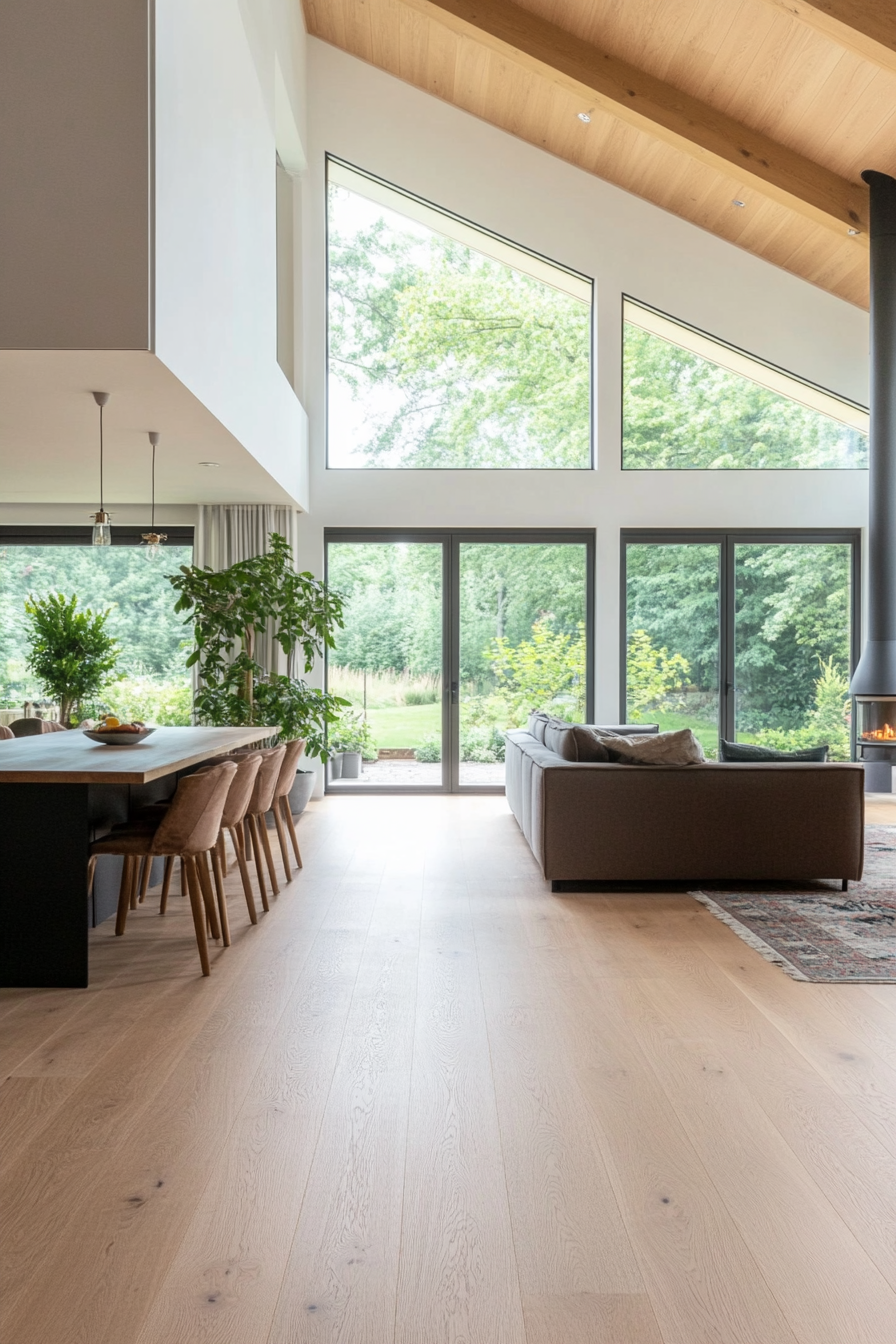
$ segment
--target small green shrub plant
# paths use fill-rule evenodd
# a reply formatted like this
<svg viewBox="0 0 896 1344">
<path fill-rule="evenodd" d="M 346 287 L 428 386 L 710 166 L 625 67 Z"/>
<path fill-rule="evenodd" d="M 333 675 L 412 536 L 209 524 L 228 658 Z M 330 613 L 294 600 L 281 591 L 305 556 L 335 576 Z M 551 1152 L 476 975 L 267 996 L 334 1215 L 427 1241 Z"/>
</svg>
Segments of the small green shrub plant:
<svg viewBox="0 0 896 1344">
<path fill-rule="evenodd" d="M 80 612 L 76 594 L 69 599 L 55 592 L 43 598 L 29 597 L 25 603 L 30 650 L 26 664 L 40 684 L 45 695 L 59 703 L 59 720 L 70 728 L 81 703 L 97 696 L 110 680 L 120 653 L 119 646 L 105 628 L 111 611 L 93 613 L 89 608 Z"/>
</svg>

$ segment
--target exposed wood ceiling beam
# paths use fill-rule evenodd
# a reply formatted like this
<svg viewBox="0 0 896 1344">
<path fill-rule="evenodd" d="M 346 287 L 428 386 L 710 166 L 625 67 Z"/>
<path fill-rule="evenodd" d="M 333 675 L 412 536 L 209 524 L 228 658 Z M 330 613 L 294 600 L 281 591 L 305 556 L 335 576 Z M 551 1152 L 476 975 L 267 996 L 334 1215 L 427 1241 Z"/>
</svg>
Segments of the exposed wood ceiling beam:
<svg viewBox="0 0 896 1344">
<path fill-rule="evenodd" d="M 852 228 L 860 230 L 855 242 L 867 242 L 868 191 L 684 93 L 593 46 L 582 42 L 566 31 L 507 0 L 403 0 L 409 6 L 548 79 L 581 98 L 583 111 L 600 109 L 748 184 L 764 195 L 843 236 Z"/>
<path fill-rule="evenodd" d="M 896 3 L 892 0 L 765 0 L 773 7 L 799 20 L 816 31 L 862 58 L 896 74 Z"/>
</svg>

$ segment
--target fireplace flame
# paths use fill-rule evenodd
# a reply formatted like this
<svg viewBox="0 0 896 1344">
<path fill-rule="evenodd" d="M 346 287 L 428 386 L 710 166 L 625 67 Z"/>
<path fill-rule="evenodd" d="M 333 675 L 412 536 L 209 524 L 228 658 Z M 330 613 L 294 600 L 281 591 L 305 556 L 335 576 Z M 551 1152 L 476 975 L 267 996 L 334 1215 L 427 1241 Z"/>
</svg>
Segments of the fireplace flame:
<svg viewBox="0 0 896 1344">
<path fill-rule="evenodd" d="M 867 730 L 862 733 L 862 738 L 866 740 L 888 741 L 892 740 L 896 740 L 896 729 L 888 723 L 879 729 Z"/>
</svg>

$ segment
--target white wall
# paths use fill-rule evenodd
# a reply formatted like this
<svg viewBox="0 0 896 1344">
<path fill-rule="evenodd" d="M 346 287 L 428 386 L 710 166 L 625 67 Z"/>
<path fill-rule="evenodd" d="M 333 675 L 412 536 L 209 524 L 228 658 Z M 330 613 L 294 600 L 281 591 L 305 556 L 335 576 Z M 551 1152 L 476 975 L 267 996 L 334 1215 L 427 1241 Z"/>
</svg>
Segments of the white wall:
<svg viewBox="0 0 896 1344">
<path fill-rule="evenodd" d="M 636 526 L 749 527 L 866 526 L 867 472 L 621 472 L 621 294 L 628 293 L 845 396 L 867 403 L 867 314 L 693 226 L 312 38 L 308 40 L 308 172 L 303 182 L 304 388 L 311 429 L 312 514 L 300 521 L 304 566 L 321 569 L 324 526 L 592 527 L 597 529 L 596 656 L 597 718 L 614 722 L 619 708 L 619 529 Z M 328 471 L 325 467 L 325 317 L 324 154 L 329 151 L 596 279 L 597 389 L 596 432 L 597 470 L 592 472 Z"/>
<path fill-rule="evenodd" d="M 266 5 L 227 0 L 156 0 L 155 143 L 155 353 L 303 508 L 308 506 L 307 421 L 303 408 L 277 362 L 275 75 L 278 57 L 276 28 L 269 22 Z"/>
</svg>

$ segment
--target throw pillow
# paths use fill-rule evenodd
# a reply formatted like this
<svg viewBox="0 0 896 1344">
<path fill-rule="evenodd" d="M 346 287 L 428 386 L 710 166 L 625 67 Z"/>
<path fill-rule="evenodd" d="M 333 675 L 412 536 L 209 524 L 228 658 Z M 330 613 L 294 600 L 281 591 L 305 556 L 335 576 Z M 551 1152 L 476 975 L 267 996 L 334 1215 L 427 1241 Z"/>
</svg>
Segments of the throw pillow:
<svg viewBox="0 0 896 1344">
<path fill-rule="evenodd" d="M 719 760 L 723 762 L 803 761 L 824 762 L 828 760 L 829 748 L 827 744 L 816 747 L 792 751 L 784 751 L 755 744 L 730 742 L 720 740 Z"/>
<path fill-rule="evenodd" d="M 603 744 L 609 751 L 610 759 L 623 764 L 649 764 L 681 766 L 703 762 L 705 758 L 703 748 L 690 729 L 686 729 L 650 734 L 637 734 L 601 737 Z"/>
<path fill-rule="evenodd" d="M 586 726 L 569 724 L 558 720 L 548 722 L 545 726 L 545 746 L 566 761 L 587 763 L 606 762 L 610 760 L 610 754 L 600 738 Z"/>
</svg>

